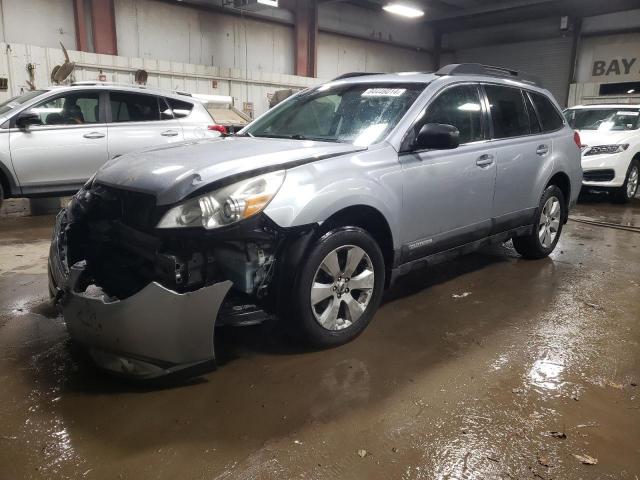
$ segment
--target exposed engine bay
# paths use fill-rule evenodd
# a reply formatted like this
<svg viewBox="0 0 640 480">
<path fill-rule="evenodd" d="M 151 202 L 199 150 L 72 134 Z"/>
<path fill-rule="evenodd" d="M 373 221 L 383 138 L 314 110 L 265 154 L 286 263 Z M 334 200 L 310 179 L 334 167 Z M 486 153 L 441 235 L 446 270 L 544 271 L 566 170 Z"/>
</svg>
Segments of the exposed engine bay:
<svg viewBox="0 0 640 480">
<path fill-rule="evenodd" d="M 218 324 L 250 324 L 266 320 L 275 310 L 270 288 L 275 275 L 277 254 L 284 244 L 284 234 L 267 217 L 259 215 L 242 223 L 212 232 L 201 229 L 175 230 L 162 230 L 154 228 L 164 210 L 155 206 L 154 196 L 98 185 L 80 191 L 69 204 L 64 232 L 66 261 L 70 267 L 78 262 L 85 262 L 84 272 L 75 289 L 81 292 L 89 288 L 99 288 L 108 298 L 123 300 L 139 292 L 152 281 L 178 293 L 192 292 L 214 283 L 230 280 L 233 285 L 221 309 Z"/>
</svg>

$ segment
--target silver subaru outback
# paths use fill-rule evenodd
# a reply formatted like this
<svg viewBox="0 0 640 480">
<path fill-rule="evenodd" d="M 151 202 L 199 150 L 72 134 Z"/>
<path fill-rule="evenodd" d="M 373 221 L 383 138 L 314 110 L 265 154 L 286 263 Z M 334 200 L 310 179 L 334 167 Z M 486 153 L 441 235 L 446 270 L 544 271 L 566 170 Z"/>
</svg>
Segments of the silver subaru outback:
<svg viewBox="0 0 640 480">
<path fill-rule="evenodd" d="M 49 259 L 50 293 L 61 306 L 71 337 L 87 346 L 97 364 L 105 369 L 138 378 L 152 378 L 176 372 L 194 372 L 214 366 L 214 326 L 249 325 L 277 317 L 305 341 L 319 347 L 335 346 L 354 339 L 371 321 L 384 291 L 397 277 L 417 267 L 476 250 L 483 245 L 510 240 L 524 258 L 539 259 L 552 253 L 581 187 L 580 140 L 566 123 L 553 97 L 534 78 L 511 71 L 472 64 L 446 66 L 435 73 L 347 75 L 289 98 L 235 135 L 170 145 L 123 156 L 105 164 L 58 215 Z"/>
</svg>

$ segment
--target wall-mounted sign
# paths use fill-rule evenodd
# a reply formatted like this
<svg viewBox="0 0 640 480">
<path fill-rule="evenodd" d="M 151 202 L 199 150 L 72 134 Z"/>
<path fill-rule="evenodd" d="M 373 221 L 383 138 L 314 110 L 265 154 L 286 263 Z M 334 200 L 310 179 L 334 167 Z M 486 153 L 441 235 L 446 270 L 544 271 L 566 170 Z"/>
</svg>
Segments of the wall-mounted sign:
<svg viewBox="0 0 640 480">
<path fill-rule="evenodd" d="M 632 75 L 636 73 L 640 73 L 640 63 L 637 56 L 632 58 L 616 58 L 609 60 L 597 60 L 593 62 L 592 73 L 592 77 L 609 76 Z"/>
<path fill-rule="evenodd" d="M 578 61 L 577 82 L 611 83 L 640 81 L 640 34 L 633 33 L 607 36 L 586 37 L 581 41 Z"/>
</svg>

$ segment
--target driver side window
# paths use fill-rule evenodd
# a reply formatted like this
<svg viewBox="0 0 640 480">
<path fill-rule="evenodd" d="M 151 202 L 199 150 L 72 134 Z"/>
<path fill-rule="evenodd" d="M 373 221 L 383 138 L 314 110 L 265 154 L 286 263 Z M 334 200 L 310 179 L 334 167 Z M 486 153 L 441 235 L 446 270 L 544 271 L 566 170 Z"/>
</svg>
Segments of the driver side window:
<svg viewBox="0 0 640 480">
<path fill-rule="evenodd" d="M 43 125 L 70 125 L 91 124 L 99 122 L 99 92 L 84 92 L 82 93 L 74 93 L 47 100 L 31 109 L 34 113 L 38 114 Z"/>
<path fill-rule="evenodd" d="M 417 132 L 425 123 L 435 123 L 452 125 L 458 129 L 460 133 L 460 144 L 468 143 L 484 139 L 482 128 L 482 111 L 478 89 L 476 85 L 462 85 L 449 88 L 442 93 L 429 105 L 423 118 L 417 127 Z"/>
</svg>

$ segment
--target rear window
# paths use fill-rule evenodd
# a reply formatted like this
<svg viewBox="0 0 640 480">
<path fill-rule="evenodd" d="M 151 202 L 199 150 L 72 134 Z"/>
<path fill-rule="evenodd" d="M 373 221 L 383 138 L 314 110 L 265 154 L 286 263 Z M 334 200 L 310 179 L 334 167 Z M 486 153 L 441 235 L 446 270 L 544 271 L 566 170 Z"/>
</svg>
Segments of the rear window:
<svg viewBox="0 0 640 480">
<path fill-rule="evenodd" d="M 550 100 L 544 95 L 532 92 L 529 92 L 530 95 L 536 108 L 543 132 L 549 132 L 557 130 L 563 126 L 564 122 L 561 115 Z"/>
<path fill-rule="evenodd" d="M 494 133 L 494 138 L 506 138 L 526 135 L 530 134 L 529 119 L 521 89 L 491 85 L 485 85 L 485 90 L 489 101 Z"/>
<path fill-rule="evenodd" d="M 172 110 L 173 114 L 175 118 L 183 118 L 189 115 L 193 108 L 193 104 L 188 102 L 178 100 L 170 98 L 165 98 Z"/>
</svg>

